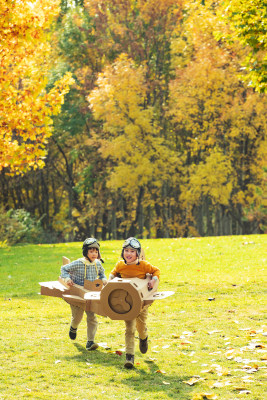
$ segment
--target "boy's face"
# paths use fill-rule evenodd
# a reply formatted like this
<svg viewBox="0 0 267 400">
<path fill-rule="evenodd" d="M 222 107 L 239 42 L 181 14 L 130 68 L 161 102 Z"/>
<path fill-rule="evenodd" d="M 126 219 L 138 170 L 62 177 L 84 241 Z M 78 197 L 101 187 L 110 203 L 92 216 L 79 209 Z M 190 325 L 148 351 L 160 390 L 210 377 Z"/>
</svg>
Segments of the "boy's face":
<svg viewBox="0 0 267 400">
<path fill-rule="evenodd" d="M 94 248 L 89 248 L 88 251 L 87 256 L 91 261 L 95 261 L 93 260 L 97 259 L 98 255 L 98 249 Z"/>
<path fill-rule="evenodd" d="M 125 259 L 127 263 L 131 263 L 135 261 L 137 258 L 137 254 L 136 250 L 134 250 L 130 248 L 125 248 L 123 254 Z"/>
</svg>

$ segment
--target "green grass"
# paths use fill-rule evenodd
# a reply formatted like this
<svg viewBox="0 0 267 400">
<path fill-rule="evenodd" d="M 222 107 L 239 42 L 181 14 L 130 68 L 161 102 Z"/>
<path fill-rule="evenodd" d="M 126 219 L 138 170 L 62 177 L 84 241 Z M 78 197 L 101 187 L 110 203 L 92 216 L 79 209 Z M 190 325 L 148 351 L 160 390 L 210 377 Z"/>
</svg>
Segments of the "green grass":
<svg viewBox="0 0 267 400">
<path fill-rule="evenodd" d="M 105 399 L 174 399 L 185 400 L 205 398 L 204 393 L 221 400 L 234 400 L 238 399 L 261 400 L 265 398 L 267 377 L 266 344 L 267 235 L 214 238 L 172 239 L 142 240 L 147 260 L 161 269 L 160 290 L 175 290 L 175 295 L 163 300 L 154 302 L 150 308 L 148 321 L 149 337 L 149 352 L 145 355 L 140 354 L 136 339 L 135 369 L 126 371 L 123 367 L 125 353 L 121 356 L 115 353 L 124 347 L 124 322 L 98 316 L 99 324 L 96 341 L 108 343 L 109 350 L 102 348 L 93 352 L 86 351 L 86 326 L 84 317 L 75 342 L 69 341 L 68 334 L 70 315 L 69 305 L 59 298 L 40 296 L 38 282 L 56 280 L 59 274 L 62 254 L 73 260 L 81 256 L 81 243 L 73 243 L 53 245 L 27 245 L 0 249 L 0 399 L 10 400 L 15 398 L 26 399 L 72 400 Z M 101 249 L 107 276 L 119 257 L 122 241 L 101 242 Z M 193 376 L 198 380 L 193 386 L 186 384 Z"/>
</svg>

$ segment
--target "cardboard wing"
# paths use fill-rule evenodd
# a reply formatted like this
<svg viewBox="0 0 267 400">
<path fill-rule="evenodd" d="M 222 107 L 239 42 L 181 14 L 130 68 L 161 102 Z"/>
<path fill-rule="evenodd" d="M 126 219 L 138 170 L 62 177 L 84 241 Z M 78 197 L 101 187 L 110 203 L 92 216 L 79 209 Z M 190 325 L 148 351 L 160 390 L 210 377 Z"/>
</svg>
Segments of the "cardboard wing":
<svg viewBox="0 0 267 400">
<path fill-rule="evenodd" d="M 152 290 L 148 290 L 148 283 L 151 278 L 149 276 L 145 279 L 133 278 L 129 279 L 115 278 L 102 287 L 102 280 L 97 280 L 93 282 L 85 281 L 84 287 L 75 284 L 69 287 L 61 277 L 58 281 L 44 282 L 40 282 L 41 290 L 41 295 L 57 297 L 61 298 L 70 304 L 76 305 L 87 311 L 92 311 L 99 315 L 106 316 L 114 320 L 132 320 L 136 318 L 144 306 L 151 304 L 156 300 L 163 299 L 175 293 L 173 291 L 163 292 L 157 292 L 158 284 L 158 280 Z"/>
</svg>

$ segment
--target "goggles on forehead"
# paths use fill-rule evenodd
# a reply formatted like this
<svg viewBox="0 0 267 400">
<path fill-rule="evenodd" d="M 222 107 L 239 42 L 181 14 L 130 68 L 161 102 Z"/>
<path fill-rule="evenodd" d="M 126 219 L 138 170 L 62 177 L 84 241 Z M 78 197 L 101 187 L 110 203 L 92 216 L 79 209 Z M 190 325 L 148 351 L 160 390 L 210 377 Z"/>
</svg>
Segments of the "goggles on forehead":
<svg viewBox="0 0 267 400">
<path fill-rule="evenodd" d="M 85 246 L 87 245 L 91 245 L 95 243 L 100 247 L 100 245 L 97 240 L 98 239 L 92 238 L 88 238 L 84 241 L 83 245 Z"/>
<path fill-rule="evenodd" d="M 128 238 L 130 239 L 125 240 L 125 242 L 124 242 L 122 247 L 125 248 L 128 246 L 129 246 L 135 249 L 141 249 L 141 245 L 139 241 L 137 239 L 133 238 Z"/>
</svg>

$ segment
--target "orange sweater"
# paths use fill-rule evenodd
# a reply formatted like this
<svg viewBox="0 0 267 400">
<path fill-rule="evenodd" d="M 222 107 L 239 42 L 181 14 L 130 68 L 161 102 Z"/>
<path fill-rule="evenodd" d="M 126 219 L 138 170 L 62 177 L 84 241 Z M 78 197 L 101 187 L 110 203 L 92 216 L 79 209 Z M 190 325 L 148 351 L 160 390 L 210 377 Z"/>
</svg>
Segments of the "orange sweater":
<svg viewBox="0 0 267 400">
<path fill-rule="evenodd" d="M 111 274 L 115 276 L 119 276 L 122 278 L 134 278 L 136 277 L 141 279 L 145 279 L 147 273 L 152 274 L 152 276 L 156 276 L 159 280 L 160 272 L 160 270 L 156 267 L 152 266 L 149 262 L 145 261 L 141 261 L 137 264 L 128 265 L 122 260 L 117 263 L 115 267 L 111 272 Z"/>
</svg>

